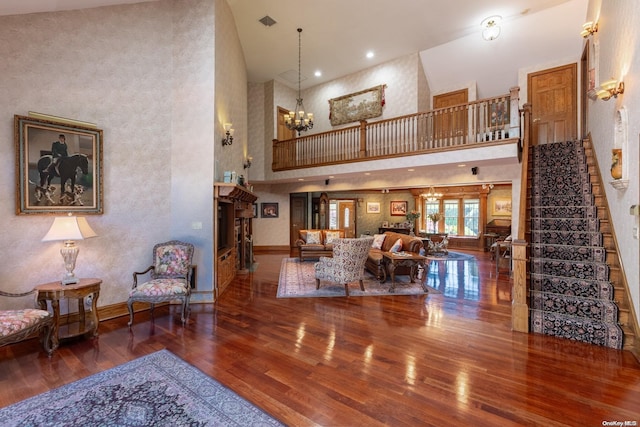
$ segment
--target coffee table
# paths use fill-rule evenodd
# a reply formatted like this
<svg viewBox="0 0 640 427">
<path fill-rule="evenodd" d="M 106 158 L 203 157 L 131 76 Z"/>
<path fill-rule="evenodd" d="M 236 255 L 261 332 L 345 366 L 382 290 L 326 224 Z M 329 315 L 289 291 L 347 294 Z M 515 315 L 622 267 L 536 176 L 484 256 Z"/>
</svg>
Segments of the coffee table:
<svg viewBox="0 0 640 427">
<path fill-rule="evenodd" d="M 426 262 L 427 258 L 424 256 L 410 252 L 401 252 L 397 253 L 387 252 L 382 252 L 383 259 L 382 260 L 385 266 L 383 269 L 384 276 L 382 282 L 386 281 L 388 271 L 389 276 L 391 276 L 391 286 L 389 290 L 390 293 L 394 293 L 396 284 L 395 279 L 395 269 L 399 266 L 406 266 L 410 268 L 410 273 L 409 275 L 411 283 L 415 283 L 415 278 L 418 267 L 423 268 L 423 274 L 421 280 L 421 285 L 426 293 L 429 289 L 426 285 L 426 279 L 428 270 L 428 266 Z"/>
</svg>

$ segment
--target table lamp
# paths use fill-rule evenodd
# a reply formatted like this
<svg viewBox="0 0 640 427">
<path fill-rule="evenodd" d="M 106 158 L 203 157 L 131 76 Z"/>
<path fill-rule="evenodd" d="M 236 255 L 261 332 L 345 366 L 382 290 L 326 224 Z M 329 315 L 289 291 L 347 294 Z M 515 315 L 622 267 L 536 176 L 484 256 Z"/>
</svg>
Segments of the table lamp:
<svg viewBox="0 0 640 427">
<path fill-rule="evenodd" d="M 75 244 L 75 240 L 81 240 L 97 236 L 84 217 L 75 217 L 70 214 L 66 217 L 56 217 L 47 234 L 43 237 L 42 241 L 64 241 L 64 244 L 60 251 L 64 261 L 66 272 L 61 281 L 63 285 L 76 283 L 80 280 L 73 273 L 79 249 Z"/>
</svg>

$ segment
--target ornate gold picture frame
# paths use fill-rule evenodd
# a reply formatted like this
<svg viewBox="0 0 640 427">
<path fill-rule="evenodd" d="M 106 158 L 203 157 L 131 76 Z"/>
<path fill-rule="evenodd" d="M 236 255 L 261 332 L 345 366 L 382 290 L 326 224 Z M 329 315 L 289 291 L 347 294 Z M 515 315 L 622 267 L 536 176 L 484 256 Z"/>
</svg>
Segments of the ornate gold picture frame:
<svg viewBox="0 0 640 427">
<path fill-rule="evenodd" d="M 330 117 L 331 125 L 335 126 L 375 117 L 382 116 L 382 109 L 384 105 L 384 89 L 387 85 L 380 85 L 378 86 L 329 100 L 330 108 Z"/>
<path fill-rule="evenodd" d="M 16 213 L 20 215 L 29 214 L 65 214 L 71 212 L 86 214 L 103 214 L 102 169 L 103 131 L 94 127 L 77 125 L 71 120 L 57 122 L 39 118 L 14 115 L 14 134 L 16 154 Z"/>
</svg>

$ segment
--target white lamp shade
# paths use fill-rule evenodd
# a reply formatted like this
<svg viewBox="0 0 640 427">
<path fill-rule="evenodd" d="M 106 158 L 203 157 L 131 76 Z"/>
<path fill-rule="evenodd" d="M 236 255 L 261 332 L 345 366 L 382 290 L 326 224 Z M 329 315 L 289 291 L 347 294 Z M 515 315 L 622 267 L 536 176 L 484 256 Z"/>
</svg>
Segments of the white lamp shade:
<svg viewBox="0 0 640 427">
<path fill-rule="evenodd" d="M 97 236 L 84 217 L 66 216 L 68 217 L 56 217 L 47 234 L 43 237 L 42 241 L 81 240 Z"/>
</svg>

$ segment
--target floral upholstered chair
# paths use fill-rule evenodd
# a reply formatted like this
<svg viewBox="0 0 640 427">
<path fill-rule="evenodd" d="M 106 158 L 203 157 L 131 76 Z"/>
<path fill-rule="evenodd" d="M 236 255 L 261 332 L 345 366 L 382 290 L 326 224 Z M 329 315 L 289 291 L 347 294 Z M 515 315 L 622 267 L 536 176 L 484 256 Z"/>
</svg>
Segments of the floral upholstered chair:
<svg viewBox="0 0 640 427">
<path fill-rule="evenodd" d="M 45 351 L 46 351 L 50 357 L 57 346 L 57 342 L 52 342 L 53 316 L 49 311 L 33 308 L 26 308 L 22 309 L 0 310 L 0 347 L 22 341 L 33 336 L 38 332 L 42 344 Z M 16 294 L 0 291 L 0 296 L 11 297 L 22 297 L 34 293 L 34 291 L 18 294 Z"/>
<path fill-rule="evenodd" d="M 345 287 L 346 296 L 349 296 L 349 291 L 348 284 L 359 280 L 361 290 L 365 291 L 363 282 L 364 274 L 364 267 L 368 254 L 373 242 L 373 237 L 364 237 L 362 238 L 346 238 L 334 240 L 333 253 L 333 257 L 320 257 L 319 261 L 314 265 L 315 269 L 316 289 L 319 289 L 321 280 L 325 280 L 341 284 Z"/>
<path fill-rule="evenodd" d="M 168 302 L 175 300 L 181 301 L 181 320 L 184 326 L 188 315 L 191 286 L 192 263 L 194 248 L 192 244 L 174 240 L 155 245 L 153 249 L 153 264 L 144 271 L 133 273 L 133 286 L 129 294 L 128 307 L 130 317 L 129 326 L 133 325 L 133 307 L 134 302 L 150 303 L 152 315 L 155 303 Z M 138 285 L 138 276 L 150 273 L 150 280 L 142 284 Z"/>
</svg>

